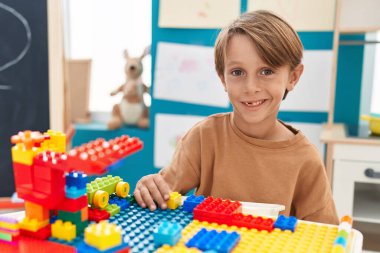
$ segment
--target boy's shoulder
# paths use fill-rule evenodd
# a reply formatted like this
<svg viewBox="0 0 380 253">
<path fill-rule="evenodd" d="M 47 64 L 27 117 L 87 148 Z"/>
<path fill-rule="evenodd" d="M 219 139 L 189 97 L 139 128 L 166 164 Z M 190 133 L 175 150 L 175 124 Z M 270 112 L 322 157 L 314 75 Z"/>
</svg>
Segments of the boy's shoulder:
<svg viewBox="0 0 380 253">
<path fill-rule="evenodd" d="M 191 137 L 202 135 L 214 135 L 219 133 L 219 132 L 224 130 L 228 126 L 230 118 L 230 113 L 219 113 L 217 114 L 213 114 L 198 122 L 181 138 L 183 139 L 187 139 Z"/>
</svg>

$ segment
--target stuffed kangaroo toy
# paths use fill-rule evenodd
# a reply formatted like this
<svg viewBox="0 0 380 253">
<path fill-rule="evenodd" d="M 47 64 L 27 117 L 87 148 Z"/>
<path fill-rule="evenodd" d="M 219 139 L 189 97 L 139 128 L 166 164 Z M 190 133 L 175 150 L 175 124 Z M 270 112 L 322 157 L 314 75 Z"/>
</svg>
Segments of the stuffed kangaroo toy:
<svg viewBox="0 0 380 253">
<path fill-rule="evenodd" d="M 124 83 L 110 94 L 112 97 L 122 91 L 123 95 L 121 102 L 113 107 L 111 120 L 108 123 L 108 129 L 113 130 L 119 128 L 124 124 L 131 125 L 136 125 L 141 128 L 145 128 L 149 127 L 149 121 L 148 108 L 144 105 L 143 95 L 145 92 L 149 92 L 147 86 L 142 81 L 141 77 L 143 70 L 142 59 L 150 53 L 150 47 L 147 47 L 141 56 L 134 58 L 130 57 L 127 50 L 124 51 L 124 56 L 126 60 L 125 70 L 126 78 L 126 82 Z"/>
</svg>

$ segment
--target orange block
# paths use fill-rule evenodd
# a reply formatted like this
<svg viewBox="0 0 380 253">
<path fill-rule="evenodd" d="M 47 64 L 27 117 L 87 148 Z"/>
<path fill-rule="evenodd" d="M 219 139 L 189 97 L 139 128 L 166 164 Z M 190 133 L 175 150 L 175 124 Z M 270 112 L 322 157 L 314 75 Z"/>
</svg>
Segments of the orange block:
<svg viewBox="0 0 380 253">
<path fill-rule="evenodd" d="M 49 209 L 48 209 L 43 206 L 29 201 L 25 201 L 25 207 L 26 217 L 27 217 L 31 219 L 36 219 L 39 221 L 44 221 L 49 219 Z"/>
<path fill-rule="evenodd" d="M 85 207 L 81 209 L 81 221 L 87 221 L 88 219 L 88 207 Z"/>
</svg>

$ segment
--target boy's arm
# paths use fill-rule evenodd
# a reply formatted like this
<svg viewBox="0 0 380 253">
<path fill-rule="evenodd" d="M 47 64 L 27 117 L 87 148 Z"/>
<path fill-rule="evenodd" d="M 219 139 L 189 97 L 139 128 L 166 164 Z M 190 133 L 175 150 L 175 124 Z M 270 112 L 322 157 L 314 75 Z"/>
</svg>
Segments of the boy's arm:
<svg viewBox="0 0 380 253">
<path fill-rule="evenodd" d="M 322 161 L 317 154 L 303 165 L 298 178 L 293 200 L 293 206 L 296 217 L 305 220 L 324 223 L 335 224 L 339 224 L 339 221 L 332 195 L 330 183 L 328 181 L 326 174 L 325 168 Z"/>
<path fill-rule="evenodd" d="M 190 132 L 179 141 L 178 143 L 170 165 L 162 169 L 159 173 L 163 178 L 169 186 L 172 191 L 177 191 L 181 193 L 181 194 L 185 194 L 191 190 L 199 186 L 200 180 L 200 162 L 199 141 L 196 135 Z"/>
</svg>

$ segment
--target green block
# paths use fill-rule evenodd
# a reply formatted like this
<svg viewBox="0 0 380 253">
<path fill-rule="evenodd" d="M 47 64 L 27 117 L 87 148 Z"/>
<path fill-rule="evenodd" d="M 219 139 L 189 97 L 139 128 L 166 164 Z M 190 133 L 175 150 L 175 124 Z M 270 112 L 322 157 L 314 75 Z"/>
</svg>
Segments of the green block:
<svg viewBox="0 0 380 253">
<path fill-rule="evenodd" d="M 71 212 L 63 211 L 59 210 L 58 213 L 58 219 L 62 220 L 63 221 L 69 221 L 76 225 L 82 222 L 81 210 L 80 210 L 76 212 Z"/>
<path fill-rule="evenodd" d="M 122 181 L 123 180 L 119 176 L 115 176 L 109 175 L 105 177 L 101 177 L 97 178 L 91 182 L 86 184 L 86 188 L 88 197 L 88 200 L 89 204 L 92 204 L 93 197 L 95 193 L 97 190 L 101 190 L 105 191 L 109 194 L 111 194 L 115 192 L 117 183 Z"/>
<path fill-rule="evenodd" d="M 12 235 L 0 232 L 0 240 L 8 241 L 11 242 L 12 240 Z"/>
<path fill-rule="evenodd" d="M 76 234 L 77 236 L 81 234 L 83 234 L 83 233 L 85 229 L 88 225 L 88 220 L 81 222 L 77 224 L 76 225 Z"/>
<path fill-rule="evenodd" d="M 112 205 L 108 205 L 103 209 L 101 209 L 106 211 L 111 214 L 109 215 L 112 216 L 120 212 L 120 208 L 119 206 L 115 204 L 110 204 Z"/>
</svg>

